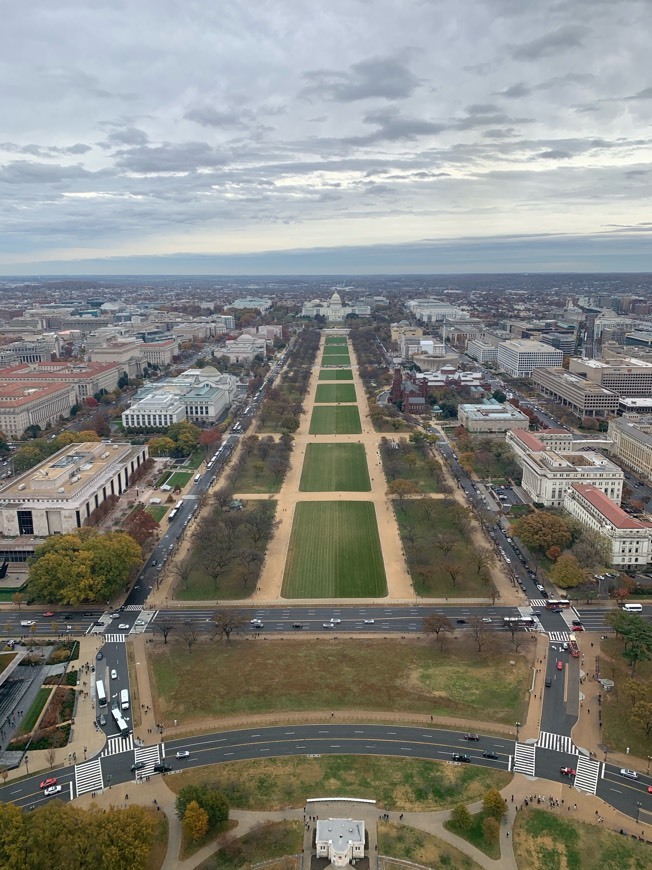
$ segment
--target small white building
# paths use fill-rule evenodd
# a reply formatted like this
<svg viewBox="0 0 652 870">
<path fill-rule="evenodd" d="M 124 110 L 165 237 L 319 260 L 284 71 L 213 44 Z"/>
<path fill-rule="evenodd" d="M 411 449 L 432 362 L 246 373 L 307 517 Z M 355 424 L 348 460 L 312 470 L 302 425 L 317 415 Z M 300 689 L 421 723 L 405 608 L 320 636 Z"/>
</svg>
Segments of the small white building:
<svg viewBox="0 0 652 870">
<path fill-rule="evenodd" d="M 251 362 L 257 354 L 264 357 L 266 353 L 267 342 L 264 337 L 248 335 L 243 333 L 235 339 L 226 341 L 223 355 L 227 356 L 231 363 L 247 362 Z"/>
<path fill-rule="evenodd" d="M 469 432 L 480 433 L 503 433 L 510 430 L 519 429 L 527 430 L 529 426 L 529 418 L 509 403 L 501 404 L 493 401 L 480 404 L 459 404 L 458 409 L 458 420 Z"/>
<path fill-rule="evenodd" d="M 565 492 L 563 507 L 584 526 L 597 532 L 609 542 L 611 550 L 611 564 L 621 566 L 643 565 L 652 561 L 652 523 L 642 521 L 630 516 L 617 504 L 609 499 L 602 491 L 591 485 L 573 484 Z"/>
<path fill-rule="evenodd" d="M 352 859 L 364 857 L 365 835 L 365 826 L 363 821 L 348 819 L 329 819 L 317 821 L 316 834 L 316 854 L 318 858 L 327 858 L 333 867 L 348 867 Z"/>
<path fill-rule="evenodd" d="M 186 410 L 184 400 L 178 396 L 164 391 L 157 391 L 149 394 L 122 413 L 122 422 L 125 429 L 165 429 L 174 424 L 181 422 L 186 419 Z"/>
</svg>

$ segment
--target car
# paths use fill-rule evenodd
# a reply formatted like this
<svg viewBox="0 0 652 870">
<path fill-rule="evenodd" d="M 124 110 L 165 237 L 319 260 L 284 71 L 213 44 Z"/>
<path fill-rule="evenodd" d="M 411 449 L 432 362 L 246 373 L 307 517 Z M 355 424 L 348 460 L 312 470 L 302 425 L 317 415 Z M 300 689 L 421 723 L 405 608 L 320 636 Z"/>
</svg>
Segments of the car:
<svg viewBox="0 0 652 870">
<path fill-rule="evenodd" d="M 550 677 L 546 677 L 545 682 L 545 687 L 551 687 L 552 683 L 552 678 Z"/>
<path fill-rule="evenodd" d="M 98 720 L 100 726 L 105 726 L 107 721 L 106 716 L 102 713 L 101 713 Z"/>
<path fill-rule="evenodd" d="M 59 793 L 63 790 L 61 785 L 54 785 L 44 790 L 44 795 L 49 797 Z"/>
<path fill-rule="evenodd" d="M 102 660 L 104 656 L 103 657 L 103 652 L 100 650 L 99 650 L 96 655 L 96 660 Z"/>
<path fill-rule="evenodd" d="M 649 785 L 647 789 L 648 794 L 652 794 L 652 785 Z"/>
<path fill-rule="evenodd" d="M 560 773 L 565 776 L 575 776 L 576 774 L 576 769 L 574 769 L 570 767 L 561 767 L 560 769 Z"/>
<path fill-rule="evenodd" d="M 323 623 L 323 628 L 329 629 L 333 629 L 335 628 L 335 624 L 328 622 L 327 623 Z"/>
<path fill-rule="evenodd" d="M 482 755 L 483 755 L 484 758 L 491 759 L 498 759 L 498 754 L 492 751 L 483 751 Z"/>
<path fill-rule="evenodd" d="M 330 620 L 331 623 L 335 624 L 339 624 L 341 623 L 341 619 L 334 617 L 333 616 Z"/>
<path fill-rule="evenodd" d="M 456 762 L 465 763 L 470 763 L 471 758 L 467 755 L 458 753 L 452 753 L 452 760 Z"/>
<path fill-rule="evenodd" d="M 186 758 L 190 756 L 190 752 L 187 750 L 179 750 L 181 751 L 177 751 L 175 757 L 178 759 Z"/>
<path fill-rule="evenodd" d="M 158 560 L 156 559 L 152 559 L 151 563 L 151 567 L 156 567 L 158 564 Z"/>
<path fill-rule="evenodd" d="M 504 559 L 504 561 L 509 564 L 511 564 L 511 559 L 507 556 L 505 554 Z"/>
<path fill-rule="evenodd" d="M 52 617 L 55 615 L 53 611 L 47 610 L 49 611 L 45 611 L 42 615 L 43 617 L 48 618 Z"/>
<path fill-rule="evenodd" d="M 250 625 L 251 629 L 256 631 L 257 630 L 261 629 L 264 627 L 264 623 L 261 621 L 257 621 L 259 622 L 253 623 Z"/>
<path fill-rule="evenodd" d="M 559 671 L 563 670 L 563 666 L 564 666 L 563 662 L 560 660 L 559 659 L 556 666 Z"/>
<path fill-rule="evenodd" d="M 293 623 L 293 629 L 302 629 L 303 627 L 303 623 Z"/>
<path fill-rule="evenodd" d="M 111 679 L 117 679 L 118 677 L 117 670 L 115 669 L 111 669 L 110 673 Z"/>
<path fill-rule="evenodd" d="M 137 620 L 136 619 L 135 625 L 138 626 L 144 626 L 146 625 L 146 621 L 144 620 L 139 620 L 141 619 Z"/>
<path fill-rule="evenodd" d="M 255 625 L 261 623 L 261 622 L 260 618 L 254 618 L 250 620 L 250 624 Z"/>
<path fill-rule="evenodd" d="M 479 741 L 480 739 L 480 735 L 473 733 L 465 733 L 464 735 L 464 739 L 468 741 Z"/>
<path fill-rule="evenodd" d="M 73 615 L 69 614 L 65 614 L 61 617 L 64 621 L 68 620 L 72 620 L 74 618 Z"/>
<path fill-rule="evenodd" d="M 563 642 L 561 647 L 563 651 L 568 652 L 570 648 L 569 644 L 567 642 Z"/>
<path fill-rule="evenodd" d="M 118 629 L 121 630 L 129 630 L 130 628 L 129 624 L 121 623 L 118 625 Z"/>
<path fill-rule="evenodd" d="M 130 769 L 132 772 L 144 769 L 146 766 L 146 762 L 144 761 L 137 761 L 132 765 Z"/>
<path fill-rule="evenodd" d="M 482 622 L 488 624 L 492 623 L 492 619 L 487 617 L 483 618 L 482 617 Z"/>
<path fill-rule="evenodd" d="M 111 614 L 110 615 L 110 619 L 118 619 L 120 618 L 120 614 L 119 612 L 115 612 Z"/>
<path fill-rule="evenodd" d="M 457 624 L 466 624 L 466 619 L 462 618 L 458 618 L 456 621 Z"/>
<path fill-rule="evenodd" d="M 540 592 L 544 591 L 544 586 L 541 584 L 537 583 L 536 585 L 535 583 L 537 590 L 539 590 Z"/>
<path fill-rule="evenodd" d="M 585 629 L 584 625 L 580 622 L 573 622 L 572 626 L 572 630 L 575 632 L 581 632 L 585 631 Z"/>
<path fill-rule="evenodd" d="M 168 764 L 161 762 L 162 763 L 157 763 L 153 765 L 153 771 L 156 772 L 162 772 L 160 773 L 168 772 L 172 770 L 172 766 Z"/>
<path fill-rule="evenodd" d="M 36 625 L 36 622 L 33 620 L 21 620 L 20 625 L 23 627 L 30 627 Z"/>
<path fill-rule="evenodd" d="M 364 624 L 375 624 L 375 620 L 373 619 L 365 619 L 364 622 Z"/>
<path fill-rule="evenodd" d="M 43 781 L 39 784 L 41 789 L 45 789 L 57 784 L 57 779 L 54 777 L 50 778 L 48 778 Z"/>
<path fill-rule="evenodd" d="M 549 593 L 544 589 L 539 591 L 542 597 L 546 599 L 549 598 Z"/>
<path fill-rule="evenodd" d="M 620 770 L 620 774 L 625 777 L 632 779 L 638 779 L 638 773 L 635 771 L 630 769 L 622 768 Z"/>
</svg>

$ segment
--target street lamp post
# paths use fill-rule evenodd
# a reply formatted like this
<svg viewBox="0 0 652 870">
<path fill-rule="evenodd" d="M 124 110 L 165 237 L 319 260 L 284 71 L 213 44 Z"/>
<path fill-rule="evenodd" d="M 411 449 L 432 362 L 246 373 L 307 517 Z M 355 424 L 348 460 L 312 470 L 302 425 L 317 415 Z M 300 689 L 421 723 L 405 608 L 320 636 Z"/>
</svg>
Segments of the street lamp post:
<svg viewBox="0 0 652 870">
<path fill-rule="evenodd" d="M 516 728 L 516 740 L 518 743 L 519 737 L 519 730 L 521 726 L 521 723 L 517 721 L 515 724 Z"/>
<path fill-rule="evenodd" d="M 29 774 L 28 763 L 28 756 L 26 755 L 25 754 L 24 758 L 27 774 Z"/>
<path fill-rule="evenodd" d="M 652 758 L 652 756 L 647 756 L 647 775 L 649 775 L 650 771 L 650 762 Z"/>
</svg>

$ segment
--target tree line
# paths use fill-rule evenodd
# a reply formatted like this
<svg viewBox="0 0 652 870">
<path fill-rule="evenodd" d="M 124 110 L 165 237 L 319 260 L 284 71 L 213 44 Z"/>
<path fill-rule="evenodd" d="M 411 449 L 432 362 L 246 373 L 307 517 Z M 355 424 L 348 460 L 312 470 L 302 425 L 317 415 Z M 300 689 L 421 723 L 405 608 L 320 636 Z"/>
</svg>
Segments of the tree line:
<svg viewBox="0 0 652 870">
<path fill-rule="evenodd" d="M 258 412 L 258 419 L 261 426 L 272 428 L 284 434 L 290 434 L 298 429 L 301 415 L 304 409 L 302 403 L 307 392 L 312 370 L 314 366 L 320 342 L 320 332 L 315 329 L 304 329 L 298 334 L 292 347 L 289 351 L 283 375 L 279 382 L 269 390 Z"/>
</svg>

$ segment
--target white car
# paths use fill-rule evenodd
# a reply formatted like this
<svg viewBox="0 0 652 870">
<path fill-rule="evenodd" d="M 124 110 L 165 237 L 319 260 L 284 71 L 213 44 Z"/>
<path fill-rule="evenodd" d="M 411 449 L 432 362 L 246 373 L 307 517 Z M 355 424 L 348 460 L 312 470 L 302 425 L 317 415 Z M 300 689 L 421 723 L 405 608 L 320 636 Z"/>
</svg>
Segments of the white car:
<svg viewBox="0 0 652 870">
<path fill-rule="evenodd" d="M 375 620 L 373 619 L 365 619 L 364 622 L 364 624 L 375 624 Z"/>
<path fill-rule="evenodd" d="M 59 793 L 63 790 L 61 785 L 55 785 L 49 787 L 44 790 L 43 794 L 46 796 L 51 796 Z"/>
<path fill-rule="evenodd" d="M 323 623 L 323 628 L 329 629 L 333 629 L 335 626 L 335 624 L 334 623 L 326 622 L 328 623 Z"/>
<path fill-rule="evenodd" d="M 136 620 L 135 625 L 138 626 L 144 626 L 146 625 L 146 621 L 142 620 Z"/>
<path fill-rule="evenodd" d="M 341 619 L 332 617 L 330 620 L 330 622 L 334 624 L 339 624 L 341 623 Z"/>
<path fill-rule="evenodd" d="M 110 673 L 111 679 L 117 679 L 118 677 L 117 670 L 115 669 L 111 669 Z"/>
<path fill-rule="evenodd" d="M 36 625 L 36 622 L 33 620 L 21 620 L 20 625 L 23 627 L 30 627 Z"/>
<path fill-rule="evenodd" d="M 482 622 L 485 623 L 492 623 L 492 619 L 490 618 L 482 618 Z"/>
<path fill-rule="evenodd" d="M 131 627 L 127 624 L 122 623 L 118 625 L 118 629 L 121 630 L 129 630 L 130 628 Z"/>
<path fill-rule="evenodd" d="M 261 619 L 259 618 L 254 618 L 250 620 L 250 624 L 255 625 L 261 623 Z"/>
<path fill-rule="evenodd" d="M 620 774 L 625 777 L 632 779 L 638 779 L 638 774 L 635 770 L 628 769 L 622 768 L 624 769 L 620 769 Z"/>
<path fill-rule="evenodd" d="M 176 756 L 174 756 L 178 759 L 186 758 L 190 756 L 190 752 L 186 750 L 176 751 Z"/>
</svg>

